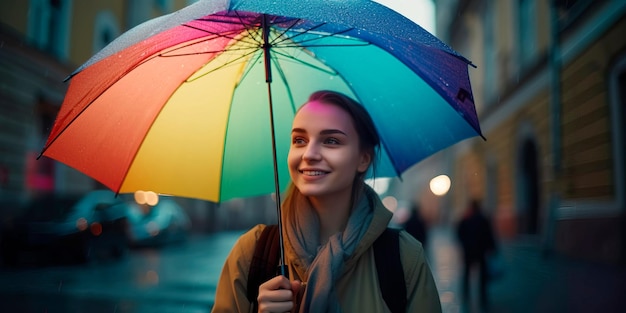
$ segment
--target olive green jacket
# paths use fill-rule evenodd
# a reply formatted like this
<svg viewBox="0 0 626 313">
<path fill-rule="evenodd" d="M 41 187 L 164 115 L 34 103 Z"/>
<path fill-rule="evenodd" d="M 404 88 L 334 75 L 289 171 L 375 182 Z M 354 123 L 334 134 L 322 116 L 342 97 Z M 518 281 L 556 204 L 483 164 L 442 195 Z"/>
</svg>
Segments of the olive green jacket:
<svg viewBox="0 0 626 313">
<path fill-rule="evenodd" d="M 350 258 L 346 260 L 343 274 L 337 282 L 336 288 L 343 312 L 390 312 L 385 303 L 378 285 L 378 278 L 374 259 L 373 244 L 377 237 L 385 230 L 391 217 L 391 213 L 379 202 L 374 209 L 374 216 L 367 232 Z M 241 236 L 232 249 L 225 263 L 218 283 L 212 312 L 251 312 L 252 307 L 246 296 L 247 278 L 256 243 L 266 225 L 257 225 L 249 231 Z M 407 294 L 407 312 L 441 312 L 441 305 L 437 289 L 434 281 L 421 244 L 406 232 L 402 231 L 399 238 L 402 264 L 404 269 Z M 289 243 L 285 243 L 285 250 L 286 263 L 289 267 L 289 276 L 292 280 L 296 279 L 306 282 L 307 272 L 303 262 L 296 256 Z"/>
</svg>

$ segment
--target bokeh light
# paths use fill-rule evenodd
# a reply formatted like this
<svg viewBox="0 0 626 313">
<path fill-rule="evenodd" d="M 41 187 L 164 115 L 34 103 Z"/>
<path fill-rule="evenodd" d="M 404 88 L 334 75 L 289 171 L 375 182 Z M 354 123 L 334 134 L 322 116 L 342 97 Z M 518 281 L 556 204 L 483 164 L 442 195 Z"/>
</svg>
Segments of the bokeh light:
<svg viewBox="0 0 626 313">
<path fill-rule="evenodd" d="M 451 185 L 451 181 L 449 177 L 446 175 L 440 175 L 438 176 L 433 178 L 430 182 L 430 188 L 433 193 L 434 194 L 438 196 L 442 196 L 446 194 L 449 190 Z"/>
<path fill-rule="evenodd" d="M 149 191 L 145 192 L 146 203 L 151 206 L 155 206 L 157 205 L 159 201 L 159 197 L 158 194 L 152 191 Z"/>
<path fill-rule="evenodd" d="M 384 198 L 383 198 L 382 202 L 383 204 L 389 211 L 394 212 L 395 212 L 398 206 L 398 202 L 396 198 L 392 196 L 388 196 Z"/>
<path fill-rule="evenodd" d="M 138 204 L 142 205 L 146 204 L 150 206 L 155 206 L 158 204 L 159 200 L 159 195 L 153 191 L 149 191 L 137 190 L 134 194 L 134 199 Z"/>
<path fill-rule="evenodd" d="M 138 190 L 134 192 L 134 200 L 139 204 L 146 204 L 146 200 L 145 193 L 143 190 Z"/>
</svg>

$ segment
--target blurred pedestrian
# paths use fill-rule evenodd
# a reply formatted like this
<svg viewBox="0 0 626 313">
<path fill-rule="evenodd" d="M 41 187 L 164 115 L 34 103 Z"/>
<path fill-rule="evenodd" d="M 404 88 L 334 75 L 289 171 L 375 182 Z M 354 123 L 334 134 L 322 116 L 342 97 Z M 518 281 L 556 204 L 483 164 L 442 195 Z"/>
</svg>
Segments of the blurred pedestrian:
<svg viewBox="0 0 626 313">
<path fill-rule="evenodd" d="M 421 243 L 424 249 L 427 243 L 427 227 L 425 222 L 422 216 L 420 206 L 414 203 L 411 208 L 409 213 L 409 217 L 404 224 L 404 229 Z"/>
<path fill-rule="evenodd" d="M 457 227 L 457 235 L 462 247 L 463 253 L 464 266 L 463 273 L 462 290 L 466 305 L 470 303 L 470 297 L 471 273 L 475 268 L 479 273 L 479 297 L 480 305 L 483 310 L 487 310 L 489 304 L 487 290 L 488 279 L 487 256 L 495 251 L 496 247 L 492 226 L 488 218 L 483 213 L 479 200 L 471 200 L 464 216 L 459 223 Z"/>
<path fill-rule="evenodd" d="M 279 275 L 258 286 L 258 312 L 390 312 L 379 284 L 372 243 L 385 232 L 393 214 L 385 208 L 377 194 L 364 181 L 366 173 L 376 160 L 379 138 L 371 117 L 360 104 L 343 94 L 327 91 L 320 91 L 312 94 L 307 102 L 296 112 L 291 133 L 291 144 L 287 160 L 292 183 L 282 204 L 282 219 L 285 248 L 285 262 L 288 267 L 289 278 Z M 243 235 L 236 243 L 226 261 L 217 287 L 213 312 L 252 312 L 256 302 L 248 299 L 248 275 L 255 249 L 266 225 L 258 225 Z M 405 281 L 395 283 L 406 289 L 406 312 L 441 312 L 441 304 L 435 283 L 421 247 L 408 233 L 401 231 L 399 237 L 400 259 Z"/>
</svg>

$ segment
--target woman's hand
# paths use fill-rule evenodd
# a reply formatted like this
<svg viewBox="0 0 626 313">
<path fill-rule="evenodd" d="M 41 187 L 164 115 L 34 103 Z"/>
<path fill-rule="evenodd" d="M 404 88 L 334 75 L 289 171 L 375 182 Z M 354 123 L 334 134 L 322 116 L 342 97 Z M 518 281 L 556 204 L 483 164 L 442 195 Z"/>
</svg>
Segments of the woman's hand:
<svg viewBox="0 0 626 313">
<path fill-rule="evenodd" d="M 279 275 L 267 281 L 259 286 L 259 291 L 257 300 L 258 302 L 258 313 L 275 312 L 289 312 L 294 308 L 295 298 L 301 287 L 301 281 L 289 281 L 285 276 Z"/>
</svg>

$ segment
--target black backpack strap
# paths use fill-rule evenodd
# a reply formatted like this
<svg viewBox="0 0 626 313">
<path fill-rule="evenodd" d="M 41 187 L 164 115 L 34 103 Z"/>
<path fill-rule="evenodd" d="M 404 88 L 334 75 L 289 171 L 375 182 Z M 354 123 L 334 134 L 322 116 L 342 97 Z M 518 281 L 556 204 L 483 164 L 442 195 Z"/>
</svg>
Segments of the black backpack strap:
<svg viewBox="0 0 626 313">
<path fill-rule="evenodd" d="M 399 229 L 388 228 L 374 241 L 374 248 L 375 260 L 378 276 L 380 289 L 384 300 L 392 313 L 397 313 L 406 312 L 407 300 L 407 293 L 403 267 L 400 259 Z"/>
<path fill-rule="evenodd" d="M 278 229 L 277 225 L 268 225 L 263 230 L 256 244 L 254 254 L 249 268 L 247 290 L 247 298 L 253 305 L 253 313 L 258 311 L 258 303 L 257 301 L 259 286 L 263 283 L 277 275 L 277 267 L 279 263 L 280 255 L 280 247 Z"/>
</svg>

